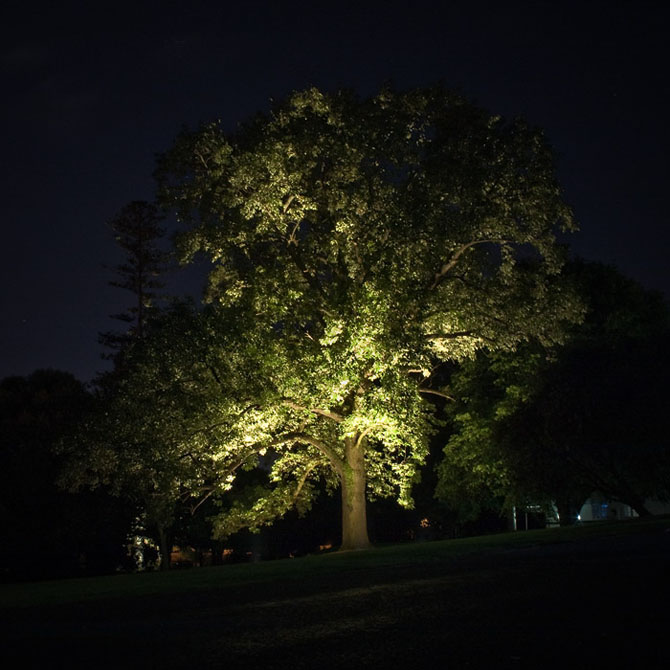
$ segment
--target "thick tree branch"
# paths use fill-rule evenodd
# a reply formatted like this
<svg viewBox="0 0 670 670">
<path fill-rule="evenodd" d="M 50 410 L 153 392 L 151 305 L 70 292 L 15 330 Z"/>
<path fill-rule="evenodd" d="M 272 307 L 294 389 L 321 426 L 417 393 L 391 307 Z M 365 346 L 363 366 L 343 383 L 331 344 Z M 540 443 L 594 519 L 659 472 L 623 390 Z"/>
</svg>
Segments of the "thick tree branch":
<svg viewBox="0 0 670 670">
<path fill-rule="evenodd" d="M 195 506 L 190 506 L 190 512 L 193 517 L 198 509 L 212 496 L 216 489 L 213 488 L 207 493 L 199 500 Z"/>
<path fill-rule="evenodd" d="M 312 445 L 324 455 L 330 462 L 335 470 L 342 476 L 344 463 L 330 446 L 324 442 L 305 433 L 295 431 L 274 440 L 267 446 L 271 447 L 290 442 L 303 442 Z"/>
<path fill-rule="evenodd" d="M 207 161 L 202 154 L 199 149 L 195 148 L 194 151 L 195 156 L 197 157 L 203 166 L 206 170 L 209 169 L 209 165 Z"/>
<path fill-rule="evenodd" d="M 501 244 L 508 241 L 504 239 L 485 239 L 483 240 L 474 240 L 463 245 L 456 250 L 449 259 L 435 275 L 433 281 L 429 287 L 430 290 L 435 289 L 450 271 L 455 267 L 459 260 L 467 250 L 477 245 L 484 244 Z"/>
<path fill-rule="evenodd" d="M 290 206 L 296 197 L 295 194 L 293 194 L 289 196 L 288 197 L 283 205 L 282 210 L 282 214 L 286 214 Z"/>
<path fill-rule="evenodd" d="M 344 420 L 343 416 L 335 412 L 318 408 L 309 408 L 298 404 L 289 400 L 283 400 L 282 404 L 293 409 L 300 411 L 305 411 L 326 417 L 340 424 Z"/>
<path fill-rule="evenodd" d="M 287 240 L 287 245 L 293 245 L 298 246 L 298 240 L 296 234 L 300 225 L 300 221 L 296 220 L 294 224 L 290 234 Z"/>
<path fill-rule="evenodd" d="M 370 426 L 363 431 L 358 437 L 356 441 L 356 449 L 360 448 L 362 442 L 373 429 L 376 426 L 372 425 L 374 426 Z"/>
<path fill-rule="evenodd" d="M 462 337 L 474 337 L 475 335 L 473 331 L 454 331 L 456 332 L 444 333 L 429 333 L 424 336 L 428 339 L 435 340 L 456 339 Z"/>
<path fill-rule="evenodd" d="M 455 398 L 444 393 L 432 389 L 418 388 L 419 393 L 424 393 L 438 396 L 450 400 L 448 401 L 456 402 Z"/>
<path fill-rule="evenodd" d="M 292 497 L 292 505 L 296 505 L 295 504 L 300 493 L 306 482 L 309 475 L 314 468 L 314 465 L 310 465 L 305 471 L 298 482 L 298 485 L 295 492 Z"/>
</svg>

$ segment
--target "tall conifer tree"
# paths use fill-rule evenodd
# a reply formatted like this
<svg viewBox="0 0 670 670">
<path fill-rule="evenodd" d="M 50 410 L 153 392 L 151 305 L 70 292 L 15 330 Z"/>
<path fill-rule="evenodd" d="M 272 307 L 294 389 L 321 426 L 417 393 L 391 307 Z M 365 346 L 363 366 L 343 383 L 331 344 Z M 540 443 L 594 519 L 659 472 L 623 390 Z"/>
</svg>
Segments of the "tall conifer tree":
<svg viewBox="0 0 670 670">
<path fill-rule="evenodd" d="M 100 340 L 105 346 L 119 350 L 132 337 L 143 338 L 148 312 L 159 296 L 157 292 L 165 286 L 161 278 L 166 269 L 167 253 L 160 249 L 159 244 L 165 233 L 165 229 L 161 227 L 163 217 L 156 206 L 145 201 L 133 201 L 124 207 L 109 223 L 115 234 L 116 242 L 126 255 L 124 262 L 114 267 L 116 278 L 109 284 L 133 293 L 132 302 L 126 311 L 110 316 L 127 324 L 127 330 L 123 332 L 108 331 L 100 334 Z"/>
</svg>

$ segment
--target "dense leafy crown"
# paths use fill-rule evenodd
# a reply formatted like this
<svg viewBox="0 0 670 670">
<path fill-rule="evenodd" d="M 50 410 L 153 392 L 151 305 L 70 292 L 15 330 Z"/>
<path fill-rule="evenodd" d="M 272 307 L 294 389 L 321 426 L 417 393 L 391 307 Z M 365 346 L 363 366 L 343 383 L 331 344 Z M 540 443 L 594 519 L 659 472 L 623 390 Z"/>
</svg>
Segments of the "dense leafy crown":
<svg viewBox="0 0 670 670">
<path fill-rule="evenodd" d="M 399 93 L 386 90 L 365 101 L 347 92 L 327 95 L 313 89 L 297 93 L 228 137 L 216 123 L 181 135 L 172 150 L 162 157 L 157 171 L 163 204 L 175 208 L 187 228 L 178 241 L 184 261 L 203 251 L 213 263 L 206 293 L 210 308 L 201 347 L 193 341 L 187 375 L 173 370 L 172 379 L 205 397 L 202 416 L 227 427 L 220 435 L 198 431 L 223 463 L 264 455 L 281 493 L 253 504 L 254 518 L 263 518 L 283 505 L 309 499 L 310 481 L 346 476 L 346 448 L 364 448 L 369 493 L 380 495 L 395 493 L 407 504 L 412 478 L 425 455 L 431 407 L 424 401 L 437 362 L 462 360 L 482 348 L 511 349 L 527 338 L 558 339 L 563 323 L 577 314 L 573 301 L 550 280 L 559 272 L 563 256 L 554 233 L 574 226 L 554 177 L 551 153 L 540 133 L 519 121 L 506 122 L 439 88 Z M 250 519 L 239 510 L 238 523 Z"/>
<path fill-rule="evenodd" d="M 564 268 L 563 276 L 573 283 L 587 309 L 582 323 L 571 326 L 562 345 L 548 350 L 530 342 L 513 352 L 483 352 L 460 366 L 450 379 L 449 392 L 458 400 L 449 406 L 452 428 L 439 469 L 438 495 L 452 507 L 477 511 L 477 503 L 490 504 L 496 499 L 508 506 L 543 503 L 558 506 L 563 522 L 574 521 L 583 502 L 595 489 L 611 499 L 624 501 L 642 514 L 645 498 L 668 498 L 670 456 L 666 447 L 664 411 L 668 359 L 669 311 L 661 295 L 646 289 L 609 266 L 574 260 Z"/>
</svg>

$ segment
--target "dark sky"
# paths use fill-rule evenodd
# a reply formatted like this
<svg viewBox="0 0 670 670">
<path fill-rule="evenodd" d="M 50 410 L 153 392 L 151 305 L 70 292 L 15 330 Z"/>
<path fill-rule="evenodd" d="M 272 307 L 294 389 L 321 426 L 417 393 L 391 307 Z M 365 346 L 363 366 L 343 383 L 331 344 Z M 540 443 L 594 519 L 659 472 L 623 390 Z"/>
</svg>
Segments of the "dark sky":
<svg viewBox="0 0 670 670">
<path fill-rule="evenodd" d="M 0 48 L 2 147 L 0 169 L 3 257 L 0 296 L 0 378 L 47 367 L 67 370 L 86 381 L 105 366 L 96 334 L 117 325 L 107 317 L 128 305 L 123 292 L 106 285 L 112 274 L 102 267 L 121 261 L 107 222 L 130 200 L 153 198 L 154 154 L 168 149 L 181 126 L 219 118 L 229 130 L 273 99 L 313 84 L 327 90 L 350 86 L 367 96 L 388 80 L 400 89 L 443 81 L 497 114 L 522 117 L 544 128 L 556 152 L 559 176 L 582 229 L 571 241 L 576 254 L 611 263 L 646 286 L 670 293 L 668 219 L 660 205 L 668 189 L 668 10 L 647 2 L 392 2 L 203 2 L 137 2 L 132 4 L 96 2 L 39 4 L 25 3 L 0 10 Z M 193 281 L 183 278 L 184 291 L 193 289 Z"/>
</svg>

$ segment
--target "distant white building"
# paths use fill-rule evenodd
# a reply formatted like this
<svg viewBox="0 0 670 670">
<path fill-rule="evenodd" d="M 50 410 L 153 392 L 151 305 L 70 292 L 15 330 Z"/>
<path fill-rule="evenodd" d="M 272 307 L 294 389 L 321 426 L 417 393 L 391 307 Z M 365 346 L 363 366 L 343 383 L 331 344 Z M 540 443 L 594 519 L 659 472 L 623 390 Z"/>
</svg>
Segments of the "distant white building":
<svg viewBox="0 0 670 670">
<path fill-rule="evenodd" d="M 614 520 L 638 517 L 639 515 L 627 504 L 616 501 L 609 500 L 597 491 L 594 491 L 589 498 L 585 501 L 580 510 L 578 516 L 578 520 L 584 522 L 600 520 Z M 670 504 L 655 500 L 645 500 L 645 506 L 652 515 L 670 514 Z"/>
</svg>

